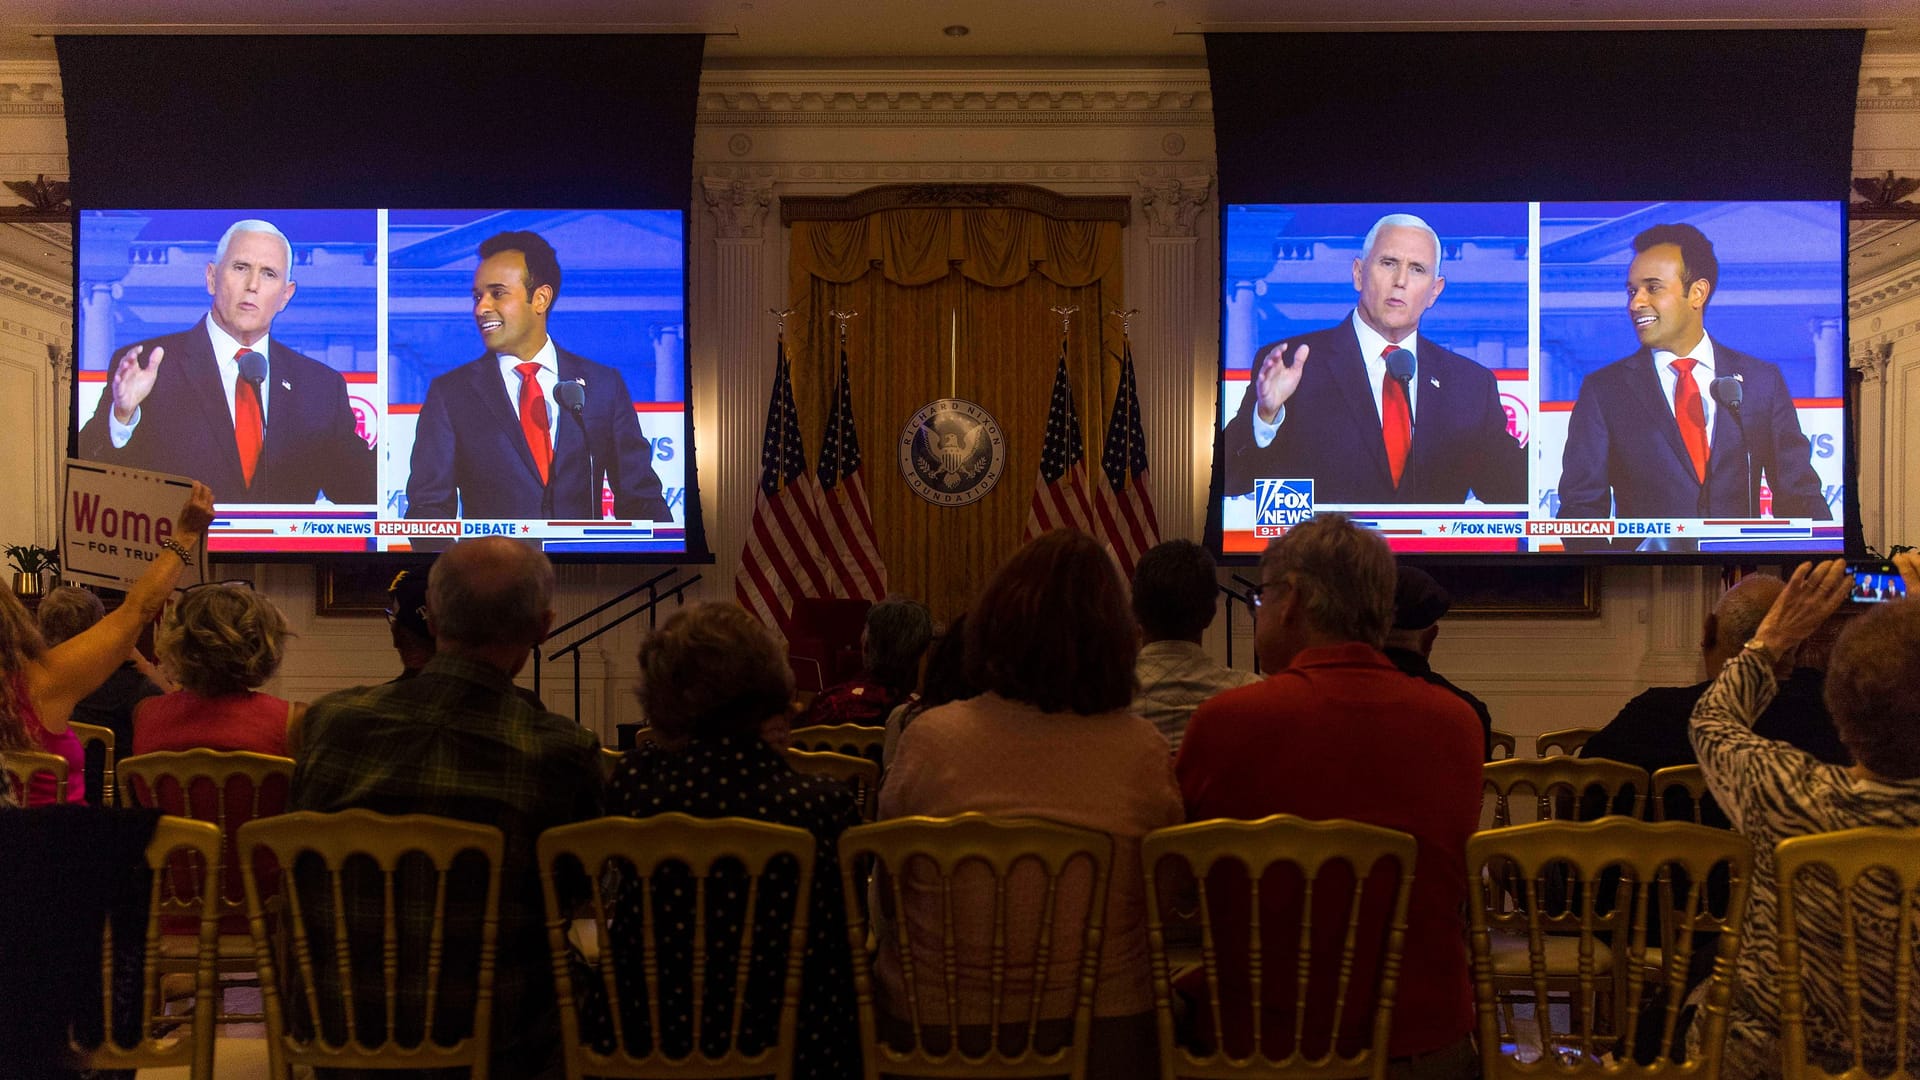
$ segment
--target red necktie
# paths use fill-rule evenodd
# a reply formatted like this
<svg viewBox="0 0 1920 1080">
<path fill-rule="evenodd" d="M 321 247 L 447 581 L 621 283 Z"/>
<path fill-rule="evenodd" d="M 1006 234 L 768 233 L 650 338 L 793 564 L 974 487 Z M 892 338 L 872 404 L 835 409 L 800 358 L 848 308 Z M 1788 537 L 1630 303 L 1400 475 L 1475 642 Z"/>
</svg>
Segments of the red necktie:
<svg viewBox="0 0 1920 1080">
<path fill-rule="evenodd" d="M 244 481 L 249 487 L 255 475 L 259 456 L 263 441 L 263 420 L 261 404 L 256 387 L 236 372 L 234 394 L 235 438 Z M 241 349 L 235 356 L 236 361 L 251 350 Z"/>
<path fill-rule="evenodd" d="M 549 437 L 549 421 L 544 394 L 536 378 L 540 365 L 533 362 L 524 362 L 514 368 L 522 380 L 518 401 L 519 416 L 523 431 L 543 485 L 548 482 L 553 447 Z"/>
<path fill-rule="evenodd" d="M 1389 372 L 1382 371 L 1382 432 L 1393 482 L 1396 489 L 1402 478 L 1411 440 L 1411 420 L 1409 404 L 1404 388 Z M 1399 346 L 1389 345 L 1382 352 L 1383 359 Z"/>
<path fill-rule="evenodd" d="M 1697 481 L 1704 483 L 1709 452 L 1704 406 L 1698 386 L 1690 374 L 1699 362 L 1692 358 L 1680 358 L 1671 362 L 1670 366 L 1677 376 L 1673 398 L 1674 410 L 1681 436 L 1692 462 Z"/>
</svg>

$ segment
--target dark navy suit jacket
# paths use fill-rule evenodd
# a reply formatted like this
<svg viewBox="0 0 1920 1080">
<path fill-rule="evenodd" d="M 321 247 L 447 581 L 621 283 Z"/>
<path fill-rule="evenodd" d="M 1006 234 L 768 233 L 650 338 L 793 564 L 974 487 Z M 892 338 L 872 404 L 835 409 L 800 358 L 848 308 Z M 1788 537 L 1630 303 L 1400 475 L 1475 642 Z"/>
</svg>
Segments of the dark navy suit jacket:
<svg viewBox="0 0 1920 1080">
<path fill-rule="evenodd" d="M 673 519 L 651 462 L 651 446 L 639 427 L 628 388 L 619 372 L 556 347 L 559 381 L 585 380 L 584 427 L 564 409 L 558 409 L 555 454 L 549 470 L 550 482 L 543 486 L 522 429 L 515 403 L 507 396 L 496 355 L 490 353 L 434 378 L 430 383 L 414 439 L 407 490 L 409 518 L 450 519 L 459 516 L 480 519 L 599 519 L 601 479 L 611 484 L 618 518 L 666 523 Z M 594 477 L 590 482 L 587 449 L 591 448 Z"/>
<path fill-rule="evenodd" d="M 1777 366 L 1733 349 L 1715 340 L 1716 375 L 1741 377 L 1743 397 L 1739 423 L 1725 406 L 1715 410 L 1705 484 L 1698 479 L 1647 347 L 1586 376 L 1570 417 L 1559 487 L 1559 517 L 1577 519 L 1747 517 L 1757 510 L 1757 486 L 1764 468 L 1772 494 L 1772 509 L 1775 516 L 1830 520 L 1832 515 L 1810 461 L 1810 442 L 1801 431 L 1793 399 Z M 1752 447 L 1754 488 L 1748 489 L 1747 447 Z"/>
<path fill-rule="evenodd" d="M 186 476 L 207 483 L 220 503 L 313 503 L 322 490 L 333 503 L 372 503 L 375 495 L 375 455 L 357 433 L 342 374 L 270 337 L 266 426 L 252 486 L 244 482 L 231 415 L 204 318 L 191 329 L 141 342 L 143 360 L 157 347 L 166 350 L 152 390 L 140 407 L 138 423 L 124 448 L 113 448 L 108 424 L 113 404 L 110 389 L 102 394 L 95 412 L 80 432 L 79 456 L 87 460 Z"/>
<path fill-rule="evenodd" d="M 1317 504 L 1461 503 L 1472 490 L 1485 503 L 1521 503 L 1527 500 L 1525 455 L 1508 430 L 1492 371 L 1421 336 L 1416 341 L 1416 393 L 1413 439 L 1400 485 L 1392 484 L 1380 419 L 1351 320 L 1290 339 L 1290 361 L 1301 345 L 1310 349 L 1306 368 L 1273 441 L 1265 448 L 1256 446 L 1251 422 L 1257 405 L 1256 382 L 1250 381 L 1238 413 L 1225 429 L 1225 494 L 1236 495 L 1252 491 L 1255 478 L 1313 478 Z"/>
</svg>

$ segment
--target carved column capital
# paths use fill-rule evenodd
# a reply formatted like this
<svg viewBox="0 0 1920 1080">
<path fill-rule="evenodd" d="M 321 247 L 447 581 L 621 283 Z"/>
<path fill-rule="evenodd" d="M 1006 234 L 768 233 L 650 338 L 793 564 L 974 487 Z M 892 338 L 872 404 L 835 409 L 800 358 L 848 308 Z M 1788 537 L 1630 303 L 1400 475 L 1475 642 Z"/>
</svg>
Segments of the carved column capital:
<svg viewBox="0 0 1920 1080">
<path fill-rule="evenodd" d="M 1856 350 L 1854 359 L 1850 365 L 1852 369 L 1859 373 L 1863 384 L 1875 383 L 1882 379 L 1890 361 L 1894 343 L 1889 340 L 1866 344 L 1864 348 Z"/>
<path fill-rule="evenodd" d="M 703 200 L 718 222 L 721 238 L 751 238 L 761 236 L 764 222 L 772 202 L 772 184 L 748 179 L 705 177 L 701 180 Z"/>
<path fill-rule="evenodd" d="M 1141 211 L 1147 221 L 1150 237 L 1192 237 L 1196 235 L 1196 224 L 1201 210 L 1209 200 L 1212 184 L 1211 177 L 1169 178 L 1140 182 Z"/>
</svg>

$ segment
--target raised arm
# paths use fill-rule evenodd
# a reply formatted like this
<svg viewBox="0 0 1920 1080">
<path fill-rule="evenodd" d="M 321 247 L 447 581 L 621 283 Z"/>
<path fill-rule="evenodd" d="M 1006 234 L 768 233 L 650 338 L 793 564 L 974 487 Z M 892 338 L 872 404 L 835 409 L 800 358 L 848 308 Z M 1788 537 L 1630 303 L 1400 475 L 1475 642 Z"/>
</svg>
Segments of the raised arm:
<svg viewBox="0 0 1920 1080">
<path fill-rule="evenodd" d="M 43 726 L 57 732 L 63 730 L 74 705 L 101 684 L 127 658 L 145 626 L 159 613 L 188 565 L 172 549 L 163 549 L 129 591 L 125 602 L 92 627 L 52 649 L 29 668 L 27 678 L 30 695 Z M 173 540 L 183 549 L 193 549 L 213 516 L 213 495 L 208 487 L 196 482 L 178 517 Z"/>
</svg>

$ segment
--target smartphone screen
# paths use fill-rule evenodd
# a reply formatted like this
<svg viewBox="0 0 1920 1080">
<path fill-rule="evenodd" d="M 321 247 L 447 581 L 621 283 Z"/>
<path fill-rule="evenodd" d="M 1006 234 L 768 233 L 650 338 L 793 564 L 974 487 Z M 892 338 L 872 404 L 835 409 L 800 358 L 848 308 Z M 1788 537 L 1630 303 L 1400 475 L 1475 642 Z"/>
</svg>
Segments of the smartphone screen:
<svg viewBox="0 0 1920 1080">
<path fill-rule="evenodd" d="M 1906 596 L 1904 580 L 1891 564 L 1881 562 L 1850 564 L 1848 568 L 1853 578 L 1850 600 L 1860 603 L 1881 603 L 1902 599 Z"/>
</svg>

